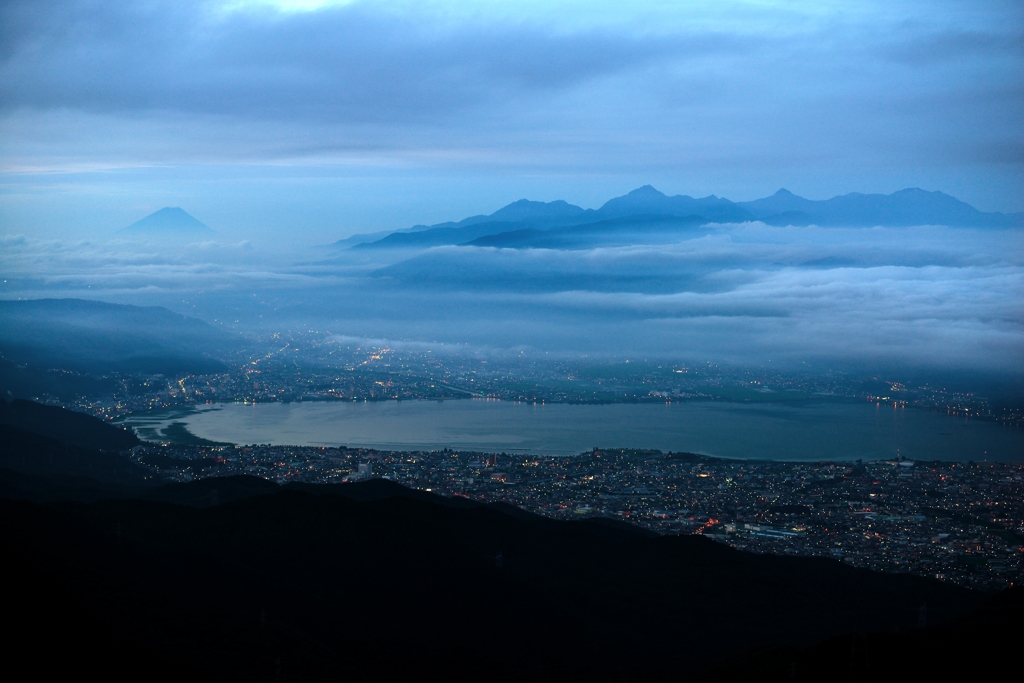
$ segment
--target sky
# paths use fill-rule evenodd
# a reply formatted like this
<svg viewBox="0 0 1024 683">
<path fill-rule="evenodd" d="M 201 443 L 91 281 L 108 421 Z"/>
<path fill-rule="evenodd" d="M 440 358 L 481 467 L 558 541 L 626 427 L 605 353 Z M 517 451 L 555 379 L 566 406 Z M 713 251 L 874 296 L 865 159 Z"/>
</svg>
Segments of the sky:
<svg viewBox="0 0 1024 683">
<path fill-rule="evenodd" d="M 0 4 L 0 229 L 7 237 L 99 239 L 163 206 L 181 206 L 230 240 L 317 245 L 355 233 L 451 220 L 492 211 L 519 198 L 568 201 L 590 208 L 648 182 L 670 194 L 754 199 L 784 188 L 816 200 L 852 191 L 887 193 L 907 187 L 942 190 L 987 211 L 1024 211 L 1024 5 L 1018 2 L 401 2 L 246 1 L 109 3 L 90 0 L 10 1 Z"/>
</svg>

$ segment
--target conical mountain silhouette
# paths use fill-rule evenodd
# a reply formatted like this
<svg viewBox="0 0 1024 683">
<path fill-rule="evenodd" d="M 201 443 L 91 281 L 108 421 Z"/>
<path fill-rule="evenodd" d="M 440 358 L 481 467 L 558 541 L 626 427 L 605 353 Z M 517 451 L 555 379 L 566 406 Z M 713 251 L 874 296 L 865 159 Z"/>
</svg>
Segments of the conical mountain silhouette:
<svg viewBox="0 0 1024 683">
<path fill-rule="evenodd" d="M 175 237 L 179 236 L 192 237 L 214 236 L 214 231 L 179 207 L 165 207 L 120 230 L 119 234 L 138 237 Z"/>
</svg>

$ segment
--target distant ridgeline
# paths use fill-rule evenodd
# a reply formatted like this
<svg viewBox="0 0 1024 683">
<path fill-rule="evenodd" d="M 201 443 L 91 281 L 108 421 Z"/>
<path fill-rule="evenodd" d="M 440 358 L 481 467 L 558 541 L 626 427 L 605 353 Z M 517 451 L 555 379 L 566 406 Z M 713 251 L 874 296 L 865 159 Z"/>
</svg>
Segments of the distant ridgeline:
<svg viewBox="0 0 1024 683">
<path fill-rule="evenodd" d="M 876 670 L 906 680 L 939 675 L 989 675 L 1014 662 L 1023 613 L 1020 590 L 990 597 L 961 587 L 905 574 L 880 574 L 828 559 L 745 553 L 699 536 L 664 536 L 608 518 L 558 522 L 506 505 L 439 496 L 380 479 L 350 484 L 281 486 L 256 477 L 218 477 L 160 486 L 124 455 L 85 447 L 130 443 L 115 427 L 56 408 L 18 403 L 0 407 L 0 420 L 19 420 L 43 433 L 0 424 L 0 534 L 11 591 L 5 604 L 6 619 L 18 625 L 6 641 L 13 653 L 58 647 L 62 656 L 37 659 L 33 670 L 57 679 L 101 668 L 113 680 L 148 677 L 315 680 L 420 680 L 425 672 L 440 672 L 445 680 L 663 681 L 703 674 L 703 680 L 834 680 Z"/>
<path fill-rule="evenodd" d="M 127 237 L 149 239 L 169 239 L 181 237 L 196 238 L 208 238 L 214 236 L 214 231 L 179 207 L 165 207 L 120 230 L 118 234 Z"/>
<path fill-rule="evenodd" d="M 1010 228 L 1024 226 L 1024 213 L 1008 214 L 983 212 L 949 195 L 917 189 L 906 189 L 889 195 L 853 193 L 819 201 L 805 199 L 783 189 L 769 197 L 747 202 L 735 202 L 712 195 L 700 199 L 683 195 L 667 196 L 649 185 L 608 201 L 599 209 L 584 209 L 561 200 L 545 203 L 521 199 L 493 213 L 430 226 L 422 225 L 400 231 L 355 235 L 332 245 L 338 248 L 377 249 L 418 249 L 444 245 L 464 244 L 512 248 L 569 248 L 614 240 L 614 235 L 623 233 L 675 231 L 711 223 L 734 223 L 757 220 L 775 226 L 809 226 L 850 227 L 932 225 L 985 228 Z"/>
<path fill-rule="evenodd" d="M 233 335 L 197 319 L 173 313 L 163 307 L 141 307 L 75 299 L 41 299 L 20 301 L 0 301 L 0 396 L 26 398 L 48 394 L 56 396 L 88 394 L 90 390 L 104 389 L 109 380 L 74 373 L 93 373 L 97 375 L 112 372 L 174 375 L 179 374 L 204 374 L 222 372 L 227 368 L 217 357 L 231 352 L 239 342 Z M 52 373 L 53 368 L 67 373 Z"/>
</svg>

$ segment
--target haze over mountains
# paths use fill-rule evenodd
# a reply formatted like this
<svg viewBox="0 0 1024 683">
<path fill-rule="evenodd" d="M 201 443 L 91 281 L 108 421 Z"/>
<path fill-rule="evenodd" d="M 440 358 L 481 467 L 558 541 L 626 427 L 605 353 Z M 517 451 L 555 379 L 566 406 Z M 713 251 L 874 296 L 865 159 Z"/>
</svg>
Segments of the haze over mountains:
<svg viewBox="0 0 1024 683">
<path fill-rule="evenodd" d="M 75 299 L 44 299 L 28 301 L 0 301 L 0 356 L 7 362 L 22 365 L 25 371 L 56 368 L 87 373 L 130 372 L 164 374 L 218 372 L 225 366 L 213 357 L 234 348 L 234 336 L 195 318 L 180 315 L 161 307 L 141 307 Z M 8 383 L 16 386 L 18 373 L 6 367 L 0 373 Z"/>
<path fill-rule="evenodd" d="M 555 354 L 667 358 L 773 366 L 951 368 L 1013 376 L 1024 371 L 1024 332 L 1019 315 L 1024 247 L 1019 215 L 985 214 L 943 193 L 907 190 L 888 195 L 846 195 L 823 201 L 805 200 L 783 191 L 754 202 L 666 195 L 645 186 L 592 210 L 557 202 L 516 201 L 492 213 L 459 221 L 343 240 L 332 250 L 297 244 L 296 231 L 279 231 L 272 242 L 231 244 L 195 238 L 117 240 L 111 243 L 50 241 L 28 236 L 6 237 L 0 258 L 4 299 L 91 299 L 143 307 L 158 306 L 212 323 L 260 333 L 291 329 L 318 329 L 353 337 L 462 345 L 476 353 L 534 351 Z M 0 340 L 20 363 L 28 362 L 27 348 L 60 345 L 64 336 L 38 333 L 26 322 L 23 343 L 13 339 L 13 321 Z M 180 336 L 152 337 L 121 360 L 181 355 L 158 350 Z M 136 333 L 123 325 L 124 337 L 110 337 L 114 346 Z"/>
<path fill-rule="evenodd" d="M 698 199 L 685 195 L 667 196 L 647 184 L 623 196 L 611 199 L 598 209 L 584 209 L 561 200 L 545 203 L 523 199 L 512 203 L 487 216 L 473 216 L 460 221 L 424 226 L 383 234 L 357 235 L 338 242 L 334 246 L 362 249 L 421 248 L 451 244 L 472 244 L 481 246 L 532 247 L 585 246 L 591 242 L 583 237 L 592 231 L 605 234 L 637 228 L 643 233 L 670 230 L 676 221 L 657 222 L 654 217 L 682 218 L 688 224 L 762 222 L 772 226 L 899 227 L 918 225 L 1001 228 L 1024 226 L 1024 214 L 986 213 L 941 192 L 907 189 L 888 195 L 852 193 L 821 201 L 805 199 L 783 189 L 766 198 L 745 202 L 735 202 L 712 195 Z M 568 239 L 540 233 L 559 230 L 569 230 Z M 600 223 L 604 226 L 589 231 L 585 226 Z"/>
<path fill-rule="evenodd" d="M 559 238 L 528 234 L 523 230 L 542 231 L 571 227 L 576 239 L 568 243 L 580 245 L 579 237 L 588 232 L 581 226 L 598 223 L 608 224 L 596 232 L 627 231 L 634 225 L 652 227 L 654 217 L 684 218 L 695 224 L 759 221 L 776 226 L 809 226 L 854 227 L 930 225 L 1003 228 L 1024 226 L 1024 214 L 985 213 L 944 193 L 911 188 L 888 195 L 851 193 L 826 200 L 807 200 L 782 188 L 771 197 L 745 202 L 734 202 L 714 195 L 698 198 L 682 195 L 668 196 L 648 184 L 619 197 L 613 198 L 597 209 L 585 209 L 561 200 L 543 202 L 520 199 L 488 215 L 477 215 L 458 221 L 369 234 L 358 234 L 336 242 L 333 246 L 365 249 L 374 248 L 420 248 L 450 244 L 472 243 L 479 246 L 558 247 Z M 165 207 L 118 231 L 118 235 L 140 239 L 213 238 L 214 231 L 179 207 Z M 502 233 L 518 233 L 506 239 L 495 238 Z M 476 242 L 485 236 L 493 239 Z"/>
</svg>

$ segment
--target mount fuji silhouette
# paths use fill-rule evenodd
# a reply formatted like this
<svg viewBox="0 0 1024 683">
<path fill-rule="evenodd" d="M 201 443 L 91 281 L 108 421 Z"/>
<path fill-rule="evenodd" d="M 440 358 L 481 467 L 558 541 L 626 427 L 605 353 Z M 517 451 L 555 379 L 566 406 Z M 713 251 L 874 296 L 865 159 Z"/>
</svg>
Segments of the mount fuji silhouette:
<svg viewBox="0 0 1024 683">
<path fill-rule="evenodd" d="M 120 230 L 118 234 L 131 237 L 149 238 L 198 237 L 211 237 L 216 233 L 206 225 L 178 207 L 165 207 Z"/>
</svg>

